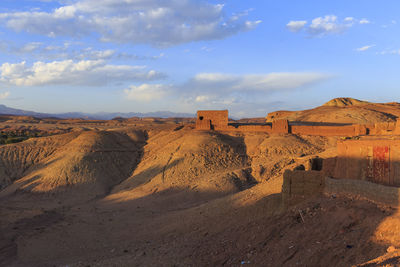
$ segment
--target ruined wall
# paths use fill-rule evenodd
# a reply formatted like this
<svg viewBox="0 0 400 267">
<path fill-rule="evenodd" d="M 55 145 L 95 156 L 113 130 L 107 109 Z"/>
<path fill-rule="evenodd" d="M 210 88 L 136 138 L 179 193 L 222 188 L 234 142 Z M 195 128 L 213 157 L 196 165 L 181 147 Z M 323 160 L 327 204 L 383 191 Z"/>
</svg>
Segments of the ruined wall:
<svg viewBox="0 0 400 267">
<path fill-rule="evenodd" d="M 370 131 L 368 130 L 367 125 L 363 125 L 358 124 L 354 125 L 354 132 L 355 130 L 354 135 L 357 136 L 363 136 L 369 134 Z"/>
<path fill-rule="evenodd" d="M 209 121 L 210 125 L 210 129 L 219 130 L 223 130 L 227 128 L 228 126 L 228 110 L 220 110 L 222 111 L 214 110 L 206 110 L 204 111 L 198 111 L 197 114 L 196 129 L 205 130 L 210 130 L 208 129 L 207 128 L 208 122 L 206 121 Z"/>
<path fill-rule="evenodd" d="M 375 123 L 373 128 L 372 126 L 370 130 L 370 135 L 392 135 L 396 128 L 396 122 L 386 122 L 382 123 Z"/>
<path fill-rule="evenodd" d="M 329 196 L 334 195 L 352 196 L 356 197 L 365 198 L 371 201 L 382 204 L 389 205 L 393 207 L 400 207 L 400 188 L 382 185 L 366 181 L 345 179 L 337 179 L 326 177 L 322 172 L 314 171 L 291 171 L 287 170 L 284 174 L 284 179 L 282 187 L 282 199 L 284 206 L 288 207 L 288 206 L 297 204 L 311 197 L 324 194 Z"/>
<path fill-rule="evenodd" d="M 201 130 L 231 131 L 240 132 L 261 132 L 283 134 L 289 133 L 301 135 L 332 136 L 344 136 L 348 137 L 370 135 L 391 135 L 396 134 L 400 135 L 400 119 L 397 123 L 393 122 L 370 124 L 368 125 L 347 125 L 341 126 L 323 125 L 290 125 L 288 120 L 276 120 L 271 123 L 273 124 L 261 124 L 257 125 L 253 124 L 234 124 L 228 125 L 228 110 L 203 110 L 197 112 L 196 129 Z"/>
<path fill-rule="evenodd" d="M 319 171 L 296 171 L 287 170 L 284 172 L 283 179 L 284 179 L 282 187 L 282 200 L 285 205 L 289 205 L 297 203 L 312 196 L 322 194 L 324 189 L 325 183 L 325 179 L 323 173 Z"/>
<path fill-rule="evenodd" d="M 205 119 L 201 120 L 197 119 L 196 122 L 196 129 L 199 130 L 211 130 L 211 120 L 209 119 Z"/>
<path fill-rule="evenodd" d="M 400 139 L 367 138 L 362 140 L 351 140 L 339 141 L 337 146 L 338 152 L 334 174 L 334 178 L 345 179 L 354 179 L 374 182 L 380 184 L 394 186 L 400 186 Z"/>
<path fill-rule="evenodd" d="M 336 165 L 337 159 L 337 157 L 333 157 L 335 158 L 329 158 L 323 159 L 323 164 L 322 171 L 324 175 L 324 176 L 329 177 L 334 177 Z"/>
<path fill-rule="evenodd" d="M 355 126 L 354 125 L 344 126 L 299 126 L 295 125 L 297 126 L 291 126 L 291 134 L 308 135 L 330 136 L 355 136 L 359 134 L 356 134 Z"/>
<path fill-rule="evenodd" d="M 399 207 L 400 199 L 400 188 L 381 185 L 374 183 L 365 181 L 357 180 L 333 179 L 326 177 L 325 180 L 325 184 L 324 193 L 328 195 L 336 194 L 339 195 L 351 195 L 366 198 L 370 201 L 376 202 L 388 205 L 395 207 Z"/>
<path fill-rule="evenodd" d="M 276 120 L 272 122 L 272 132 L 275 133 L 289 133 L 289 124 L 288 120 L 281 119 L 283 120 Z"/>
<path fill-rule="evenodd" d="M 242 132 L 260 132 L 271 133 L 272 131 L 272 126 L 270 125 L 240 125 L 237 127 L 230 125 L 229 125 L 227 130 L 231 131 Z"/>
</svg>

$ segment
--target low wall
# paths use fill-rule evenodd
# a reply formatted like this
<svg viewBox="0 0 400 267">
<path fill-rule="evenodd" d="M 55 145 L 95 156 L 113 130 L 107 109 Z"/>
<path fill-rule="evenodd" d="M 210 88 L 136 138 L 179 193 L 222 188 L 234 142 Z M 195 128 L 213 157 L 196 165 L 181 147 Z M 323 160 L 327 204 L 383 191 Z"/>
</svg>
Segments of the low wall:
<svg viewBox="0 0 400 267">
<path fill-rule="evenodd" d="M 242 132 L 251 131 L 273 133 L 289 133 L 301 135 L 328 136 L 344 136 L 348 137 L 370 135 L 391 135 L 396 134 L 400 135 L 400 119 L 395 122 L 389 122 L 370 124 L 341 125 L 318 125 L 318 123 L 303 122 L 303 125 L 290 125 L 289 120 L 281 119 L 272 121 L 272 126 L 268 124 L 262 125 L 235 125 L 237 126 L 228 125 L 228 110 L 201 110 L 197 112 L 196 129 L 201 130 L 233 131 Z M 208 125 L 210 122 L 210 128 Z"/>
<path fill-rule="evenodd" d="M 321 195 L 323 192 L 325 184 L 325 181 L 323 173 L 319 171 L 296 171 L 286 170 L 283 175 L 282 196 L 283 204 L 286 206 L 297 203 L 312 196 Z"/>
<path fill-rule="evenodd" d="M 354 125 L 351 125 L 347 126 L 291 126 L 291 134 L 308 135 L 333 136 L 355 136 L 359 134 L 357 133 L 356 135 L 356 130 Z"/>
<path fill-rule="evenodd" d="M 260 132 L 282 134 L 289 133 L 301 135 L 328 136 L 351 136 L 365 135 L 367 130 L 365 127 L 361 127 L 357 125 L 343 126 L 289 126 L 286 121 L 281 121 L 283 122 L 272 123 L 272 125 L 244 125 L 246 124 L 236 126 L 230 125 L 225 126 L 221 125 L 214 125 L 211 123 L 212 130 L 221 131 L 246 132 Z M 196 129 L 201 130 L 209 130 L 208 122 L 203 120 L 202 124 L 196 124 Z"/>
<path fill-rule="evenodd" d="M 334 179 L 326 177 L 325 180 L 325 184 L 324 193 L 330 195 L 335 194 L 352 195 L 362 197 L 374 202 L 383 204 L 388 205 L 394 207 L 399 207 L 400 199 L 400 188 L 381 185 L 375 183 L 364 181 L 359 180 L 341 179 Z"/>
<path fill-rule="evenodd" d="M 271 125 L 241 125 L 237 127 L 230 125 L 225 129 L 229 131 L 246 132 L 261 132 L 272 133 L 272 129 Z"/>
<path fill-rule="evenodd" d="M 383 123 L 375 123 L 373 128 L 371 128 L 370 133 L 372 135 L 392 135 L 393 133 L 396 129 L 396 122 L 387 122 Z"/>
<path fill-rule="evenodd" d="M 299 203 L 308 198 L 324 194 L 329 196 L 333 195 L 353 196 L 366 199 L 373 202 L 380 204 L 388 205 L 396 208 L 400 206 L 400 188 L 387 186 L 382 185 L 366 181 L 346 179 L 337 179 L 326 177 L 323 172 L 315 171 L 294 171 L 286 170 L 283 176 L 282 195 L 282 200 L 285 207 Z"/>
<path fill-rule="evenodd" d="M 309 123 L 305 123 L 301 125 L 296 124 L 290 125 L 289 121 L 284 119 L 272 121 L 272 124 L 261 124 L 257 125 L 249 124 L 244 124 L 228 125 L 228 110 L 204 110 L 197 113 L 196 129 L 201 130 L 231 131 L 242 132 L 261 132 L 283 134 L 289 133 L 301 135 L 322 136 L 344 136 L 348 137 L 370 135 L 385 135 L 400 134 L 400 120 L 396 122 L 392 122 L 378 123 L 366 125 L 359 124 L 349 125 L 317 125 L 313 125 Z"/>
</svg>

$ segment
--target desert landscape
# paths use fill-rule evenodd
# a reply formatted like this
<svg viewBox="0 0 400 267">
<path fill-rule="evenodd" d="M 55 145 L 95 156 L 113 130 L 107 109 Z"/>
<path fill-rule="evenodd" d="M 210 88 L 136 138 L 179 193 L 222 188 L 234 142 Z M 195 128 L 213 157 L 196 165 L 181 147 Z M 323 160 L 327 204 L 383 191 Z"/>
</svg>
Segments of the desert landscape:
<svg viewBox="0 0 400 267">
<path fill-rule="evenodd" d="M 222 266 L 389 267 L 400 266 L 400 82 L 399 68 L 400 48 L 400 0 L 350 0 L 323 1 L 138 0 L 0 0 L 0 267 L 125 267 Z"/>
<path fill-rule="evenodd" d="M 400 266 L 400 215 L 398 211 L 400 178 L 399 129 L 400 103 L 371 103 L 349 98 L 337 98 L 317 108 L 297 112 L 279 111 L 270 113 L 263 119 L 231 120 L 227 111 L 199 111 L 197 118 L 176 119 L 143 118 L 101 120 L 63 119 L 5 115 L 1 117 L 0 130 L 4 141 L 0 146 L 0 266 L 368 266 Z"/>
</svg>

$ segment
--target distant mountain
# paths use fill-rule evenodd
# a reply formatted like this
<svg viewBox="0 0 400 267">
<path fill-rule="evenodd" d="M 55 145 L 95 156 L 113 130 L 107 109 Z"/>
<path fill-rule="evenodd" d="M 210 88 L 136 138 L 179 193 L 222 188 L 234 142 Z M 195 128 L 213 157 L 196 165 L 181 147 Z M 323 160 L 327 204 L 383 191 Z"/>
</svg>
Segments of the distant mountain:
<svg viewBox="0 0 400 267">
<path fill-rule="evenodd" d="M 32 116 L 40 118 L 52 117 L 56 117 L 62 119 L 73 118 L 77 118 L 99 120 L 109 120 L 118 117 L 124 118 L 139 117 L 143 118 L 144 117 L 170 118 L 175 117 L 184 118 L 188 118 L 195 117 L 195 114 L 183 113 L 176 113 L 168 111 L 161 111 L 145 113 L 139 113 L 135 112 L 123 113 L 119 112 L 111 113 L 104 112 L 94 113 L 70 112 L 68 113 L 57 113 L 53 114 L 49 113 L 39 113 L 37 112 L 11 108 L 4 105 L 0 104 L 0 114 L 7 115 L 28 116 Z"/>
<path fill-rule="evenodd" d="M 45 117 L 49 117 L 50 115 L 48 114 L 29 111 L 18 109 L 11 108 L 4 105 L 0 104 L 0 114 L 5 115 L 9 115 L 26 116 Z"/>
</svg>

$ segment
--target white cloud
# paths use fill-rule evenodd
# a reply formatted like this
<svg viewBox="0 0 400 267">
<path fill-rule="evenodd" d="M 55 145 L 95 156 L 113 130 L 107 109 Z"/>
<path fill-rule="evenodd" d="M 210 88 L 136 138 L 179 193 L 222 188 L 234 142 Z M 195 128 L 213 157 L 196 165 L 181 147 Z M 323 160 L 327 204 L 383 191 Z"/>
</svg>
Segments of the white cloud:
<svg viewBox="0 0 400 267">
<path fill-rule="evenodd" d="M 6 26 L 16 31 L 21 31 L 53 37 L 60 36 L 67 36 L 80 37 L 95 33 L 102 40 L 108 42 L 150 44 L 157 46 L 167 46 L 196 41 L 222 39 L 237 33 L 254 29 L 262 21 L 246 21 L 243 17 L 247 16 L 248 11 L 231 17 L 225 15 L 221 4 L 212 4 L 205 1 L 192 0 L 178 1 L 150 0 L 77 0 L 71 4 L 62 6 L 50 12 L 41 11 L 0 13 L 0 20 L 4 21 Z"/>
<path fill-rule="evenodd" d="M 195 98 L 195 102 L 205 102 L 210 101 L 210 100 L 212 97 L 208 95 L 200 95 Z"/>
<path fill-rule="evenodd" d="M 278 73 L 260 74 L 251 74 L 239 75 L 220 73 L 199 73 L 184 83 L 179 85 L 147 84 L 147 83 L 137 86 L 132 86 L 124 91 L 127 98 L 135 100 L 148 101 L 160 98 L 167 95 L 173 96 L 177 99 L 183 97 L 185 101 L 189 100 L 195 103 L 232 103 L 237 101 L 241 96 L 262 95 L 267 95 L 277 91 L 288 90 L 293 90 L 310 87 L 333 76 L 327 74 L 314 72 L 276 72 Z"/>
<path fill-rule="evenodd" d="M 307 23 L 307 21 L 290 21 L 286 26 L 290 31 L 294 32 L 298 32 L 304 28 Z"/>
<path fill-rule="evenodd" d="M 9 97 L 10 93 L 10 92 L 7 91 L 7 92 L 0 93 L 0 100 L 3 100 Z"/>
<path fill-rule="evenodd" d="M 219 91 L 227 92 L 228 91 L 232 92 L 257 91 L 267 92 L 271 91 L 280 90 L 294 89 L 313 84 L 322 80 L 327 79 L 329 75 L 319 73 L 309 72 L 289 73 L 282 72 L 280 73 L 258 74 L 237 75 L 217 73 L 201 73 L 196 75 L 190 82 L 188 87 L 199 88 L 202 90 L 210 90 L 215 92 L 215 89 L 219 88 Z"/>
<path fill-rule="evenodd" d="M 22 46 L 18 52 L 21 53 L 31 53 L 39 49 L 42 44 L 43 43 L 37 42 L 26 43 L 23 47 Z"/>
<path fill-rule="evenodd" d="M 170 89 L 170 86 L 161 84 L 144 84 L 137 86 L 133 85 L 126 89 L 124 91 L 126 98 L 131 100 L 138 101 L 149 102 L 155 100 L 160 99 L 166 95 Z"/>
<path fill-rule="evenodd" d="M 77 54 L 77 58 L 79 58 L 83 60 L 86 59 L 98 60 L 99 59 L 109 59 L 113 57 L 116 53 L 115 51 L 111 49 L 105 50 L 94 50 L 91 48 L 87 48 L 78 55 Z"/>
<path fill-rule="evenodd" d="M 342 24 L 338 22 L 338 20 L 337 16 L 332 15 L 328 15 L 324 17 L 320 17 L 313 19 L 311 24 L 309 28 L 308 29 L 309 33 L 313 35 L 322 35 L 336 33 L 340 33 L 344 31 L 348 26 L 349 28 L 349 24 Z"/>
<path fill-rule="evenodd" d="M 375 45 L 367 45 L 356 49 L 356 51 L 362 52 L 365 51 L 369 50 L 371 48 L 375 47 Z"/>
<path fill-rule="evenodd" d="M 364 18 L 360 20 L 359 23 L 362 24 L 370 24 L 370 21 L 367 19 Z"/>
<path fill-rule="evenodd" d="M 284 91 L 287 93 L 297 90 L 306 90 L 332 77 L 331 75 L 315 72 L 276 72 L 278 73 L 256 74 L 246 74 L 240 75 L 221 73 L 200 73 L 196 75 L 183 84 L 168 85 L 166 84 L 151 84 L 145 83 L 141 85 L 133 86 L 124 90 L 124 96 L 128 99 L 140 102 L 148 102 L 167 99 L 168 102 L 173 101 L 174 105 L 190 110 L 206 108 L 209 109 L 219 109 L 228 107 L 235 113 L 245 110 L 253 112 L 257 108 L 266 108 L 266 103 L 271 103 L 271 99 L 275 93 Z"/>
<path fill-rule="evenodd" d="M 346 22 L 354 22 L 355 18 L 353 17 L 347 17 L 343 20 Z"/>
<path fill-rule="evenodd" d="M 307 26 L 307 20 L 299 21 L 290 21 L 286 26 L 290 31 L 295 32 L 299 32 L 305 29 L 307 33 L 311 36 L 323 36 L 331 34 L 340 34 L 344 32 L 348 29 L 353 26 L 357 23 L 362 24 L 366 24 L 371 23 L 366 19 L 358 20 L 353 17 L 346 17 L 341 21 L 337 16 L 333 15 L 325 15 L 327 16 L 314 18 L 309 26 Z"/>
<path fill-rule="evenodd" d="M 0 51 L 17 55 L 23 58 L 28 58 L 31 60 L 46 61 L 65 60 L 70 59 L 78 61 L 83 60 L 108 60 L 112 59 L 123 60 L 156 60 L 165 56 L 164 52 L 153 56 L 145 56 L 116 51 L 112 49 L 100 50 L 102 49 L 94 49 L 91 47 L 85 47 L 80 43 L 73 44 L 69 43 L 65 43 L 61 45 L 47 44 L 39 42 L 32 42 L 21 45 L 17 45 L 8 41 L 0 41 Z M 211 52 L 211 49 L 206 50 Z"/>
<path fill-rule="evenodd" d="M 163 78 L 164 75 L 153 70 L 148 71 L 142 66 L 118 65 L 109 65 L 103 60 L 85 60 L 79 61 L 65 60 L 63 61 L 55 61 L 47 63 L 38 61 L 31 66 L 27 66 L 25 62 L 13 64 L 5 63 L 0 66 L 0 81 L 19 86 L 57 85 L 76 85 L 99 86 L 127 81 L 149 81 Z"/>
<path fill-rule="evenodd" d="M 289 91 L 308 88 L 331 77 L 330 75 L 314 72 L 277 72 L 279 73 L 257 74 L 249 74 L 239 75 L 220 73 L 200 73 L 196 75 L 184 84 L 177 85 L 173 88 L 172 93 L 183 102 L 189 104 L 206 106 L 212 108 L 222 107 L 228 105 L 240 105 L 247 102 L 253 102 L 265 101 L 269 96 L 275 92 L 284 91 Z"/>
<path fill-rule="evenodd" d="M 393 49 L 391 50 L 385 50 L 377 54 L 386 55 L 400 55 L 400 49 Z"/>
</svg>

